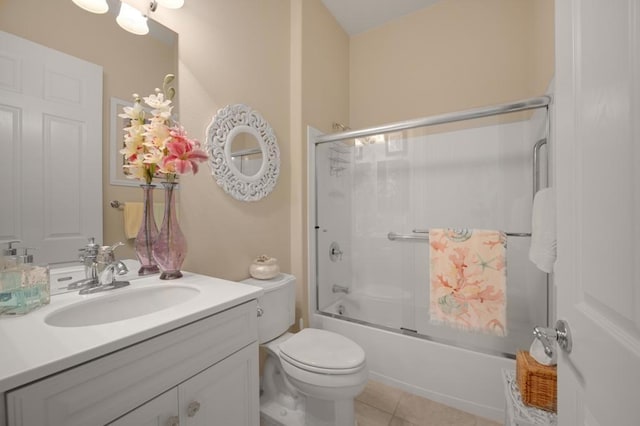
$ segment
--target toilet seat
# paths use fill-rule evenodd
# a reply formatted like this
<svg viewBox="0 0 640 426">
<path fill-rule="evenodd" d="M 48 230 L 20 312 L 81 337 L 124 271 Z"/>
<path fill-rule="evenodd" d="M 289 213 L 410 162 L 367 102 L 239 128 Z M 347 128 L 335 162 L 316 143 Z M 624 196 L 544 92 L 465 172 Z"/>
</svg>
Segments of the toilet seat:
<svg viewBox="0 0 640 426">
<path fill-rule="evenodd" d="M 365 367 L 365 354 L 361 347 L 354 342 L 338 334 L 321 329 L 305 328 L 279 345 L 279 352 L 282 360 L 308 372 L 331 375 L 346 375 L 356 373 Z"/>
</svg>

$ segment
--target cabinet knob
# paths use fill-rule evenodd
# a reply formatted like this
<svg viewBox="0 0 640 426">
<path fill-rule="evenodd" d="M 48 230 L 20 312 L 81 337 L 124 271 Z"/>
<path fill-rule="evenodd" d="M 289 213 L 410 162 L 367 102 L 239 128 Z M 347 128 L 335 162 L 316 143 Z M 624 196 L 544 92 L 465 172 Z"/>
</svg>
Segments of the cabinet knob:
<svg viewBox="0 0 640 426">
<path fill-rule="evenodd" d="M 167 426 L 179 426 L 180 423 L 179 418 L 178 416 L 173 416 L 169 418 L 167 422 Z"/>
<path fill-rule="evenodd" d="M 187 408 L 187 413 L 188 417 L 194 417 L 199 410 L 200 408 L 200 404 L 198 401 L 194 401 L 190 403 Z"/>
</svg>

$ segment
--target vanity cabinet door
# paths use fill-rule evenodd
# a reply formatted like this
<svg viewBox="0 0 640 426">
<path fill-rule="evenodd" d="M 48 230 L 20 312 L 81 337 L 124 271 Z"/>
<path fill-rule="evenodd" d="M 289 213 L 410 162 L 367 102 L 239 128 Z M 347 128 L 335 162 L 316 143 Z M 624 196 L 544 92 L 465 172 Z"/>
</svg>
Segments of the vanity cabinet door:
<svg viewBox="0 0 640 426">
<path fill-rule="evenodd" d="M 178 392 L 177 388 L 173 388 L 123 416 L 115 421 L 107 425 L 110 426 L 178 426 L 178 419 L 177 415 L 178 411 Z"/>
<path fill-rule="evenodd" d="M 257 343 L 254 343 L 200 373 L 174 388 L 155 398 L 111 423 L 107 426 L 208 426 L 212 425 L 259 426 L 259 396 Z"/>
<path fill-rule="evenodd" d="M 259 426 L 259 403 L 258 352 L 257 343 L 253 343 L 181 384 L 179 388 L 180 426 L 201 426 L 222 425 L 245 426 Z"/>
</svg>

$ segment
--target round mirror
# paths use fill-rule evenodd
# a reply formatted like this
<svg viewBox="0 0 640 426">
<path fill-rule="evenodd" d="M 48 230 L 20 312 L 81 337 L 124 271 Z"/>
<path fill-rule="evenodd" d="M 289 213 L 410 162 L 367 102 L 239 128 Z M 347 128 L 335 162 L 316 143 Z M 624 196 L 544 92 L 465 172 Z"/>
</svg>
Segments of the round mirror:
<svg viewBox="0 0 640 426">
<path fill-rule="evenodd" d="M 250 178 L 254 177 L 259 174 L 265 162 L 263 160 L 264 154 L 261 146 L 259 142 L 259 136 L 255 130 L 247 126 L 238 126 L 231 131 L 227 137 L 228 142 L 225 148 L 226 157 L 231 159 L 230 168 L 235 169 L 234 171 Z"/>
<path fill-rule="evenodd" d="M 236 199 L 243 201 L 257 201 L 268 195 L 276 185 L 280 167 L 279 150 L 274 132 L 268 123 L 258 112 L 243 104 L 236 104 L 227 106 L 218 111 L 207 129 L 206 136 L 206 148 L 209 155 L 209 163 L 215 180 L 226 192 Z"/>
</svg>

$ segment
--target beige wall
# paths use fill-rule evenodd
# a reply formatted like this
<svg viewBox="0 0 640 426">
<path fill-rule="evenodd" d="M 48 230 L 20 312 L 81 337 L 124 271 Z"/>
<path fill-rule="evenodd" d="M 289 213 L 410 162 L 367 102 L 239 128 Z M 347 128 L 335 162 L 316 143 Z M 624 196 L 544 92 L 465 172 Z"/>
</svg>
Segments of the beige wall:
<svg viewBox="0 0 640 426">
<path fill-rule="evenodd" d="M 177 45 L 169 45 L 152 37 L 135 36 L 121 29 L 116 23 L 114 14 L 96 15 L 83 11 L 68 0 L 0 0 L 0 30 L 11 33 L 57 50 L 102 66 L 103 70 L 103 166 L 102 174 L 103 184 L 103 240 L 99 243 L 112 244 L 118 241 L 128 242 L 127 247 L 118 248 L 118 257 L 134 257 L 133 240 L 125 241 L 122 211 L 109 207 L 109 200 L 132 201 L 140 199 L 140 189 L 109 185 L 109 148 L 110 98 L 115 97 L 129 101 L 134 92 L 143 95 L 153 93 L 154 88 L 160 86 L 166 73 L 177 73 Z"/>
<path fill-rule="evenodd" d="M 180 34 L 179 40 L 180 62 L 179 66 L 181 122 L 191 134 L 203 140 L 206 127 L 218 109 L 230 104 L 244 103 L 259 111 L 274 129 L 281 152 L 281 174 L 275 190 L 265 199 L 250 203 L 236 201 L 224 192 L 211 177 L 209 167 L 204 165 L 199 174 L 182 178 L 180 206 L 180 223 L 188 242 L 189 247 L 184 269 L 232 280 L 248 278 L 248 266 L 257 255 L 266 254 L 278 258 L 283 271 L 290 271 L 290 216 L 291 146 L 294 142 L 290 135 L 290 71 L 289 66 L 290 46 L 290 3 L 282 0 L 213 0 L 209 1 L 188 1 L 182 9 L 170 11 L 160 10 L 155 17 Z"/>
<path fill-rule="evenodd" d="M 190 247 L 183 269 L 234 280 L 246 278 L 251 260 L 262 253 L 279 258 L 282 270 L 298 276 L 297 313 L 307 319 L 307 154 L 306 125 L 331 133 L 332 122 L 346 123 L 355 128 L 536 95 L 544 93 L 553 72 L 553 0 L 447 0 L 369 32 L 349 38 L 319 0 L 190 0 L 181 10 L 158 10 L 153 18 L 179 33 L 179 97 L 181 122 L 192 136 L 204 140 L 205 129 L 216 111 L 228 104 L 244 103 L 260 111 L 276 132 L 281 152 L 281 177 L 272 195 L 258 202 L 245 203 L 234 200 L 215 184 L 205 164 L 198 175 L 184 177 L 180 197 L 180 222 Z M 106 37 L 101 25 L 116 26 L 113 17 L 92 15 L 78 9 L 68 0 L 0 0 L 0 29 L 25 35 L 39 24 L 26 24 L 55 16 L 67 20 L 53 30 L 49 28 L 34 41 L 56 40 L 61 51 L 80 37 L 87 40 L 94 59 L 106 52 L 131 72 L 119 97 L 127 97 L 132 91 L 149 92 L 167 71 L 159 68 L 156 75 L 136 72 L 140 63 L 119 57 L 121 46 L 141 40 L 117 28 L 117 35 Z M 106 236 L 111 234 L 117 212 L 105 209 Z M 132 199 L 106 186 L 105 201 L 114 198 Z"/>
<path fill-rule="evenodd" d="M 444 0 L 432 6 L 351 38 L 350 87 L 350 127 L 359 128 L 505 102 L 544 94 L 553 75 L 553 0 Z"/>
</svg>

